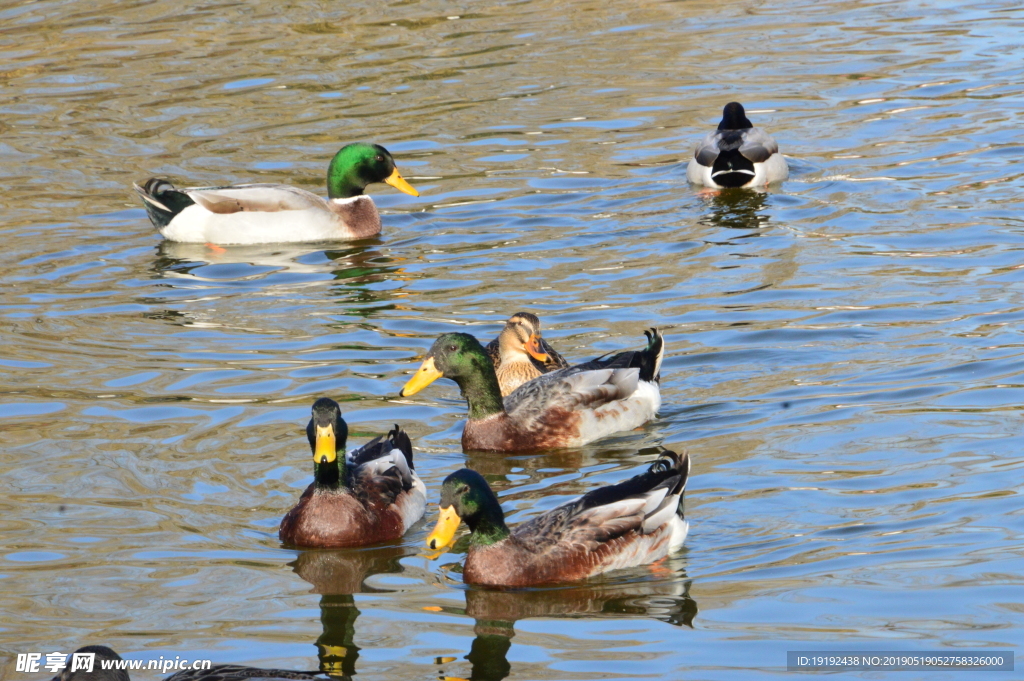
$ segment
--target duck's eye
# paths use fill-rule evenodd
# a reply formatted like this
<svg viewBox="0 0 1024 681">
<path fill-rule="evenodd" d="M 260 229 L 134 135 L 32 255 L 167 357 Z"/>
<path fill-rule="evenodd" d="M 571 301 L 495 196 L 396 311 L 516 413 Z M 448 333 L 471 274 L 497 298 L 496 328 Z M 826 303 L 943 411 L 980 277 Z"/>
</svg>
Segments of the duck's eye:
<svg viewBox="0 0 1024 681">
<path fill-rule="evenodd" d="M 375 160 L 378 162 L 383 162 L 384 160 L 383 156 L 379 155 L 375 157 Z"/>
<path fill-rule="evenodd" d="M 450 345 L 448 349 L 453 352 L 457 350 L 457 346 L 453 344 L 454 345 Z"/>
</svg>

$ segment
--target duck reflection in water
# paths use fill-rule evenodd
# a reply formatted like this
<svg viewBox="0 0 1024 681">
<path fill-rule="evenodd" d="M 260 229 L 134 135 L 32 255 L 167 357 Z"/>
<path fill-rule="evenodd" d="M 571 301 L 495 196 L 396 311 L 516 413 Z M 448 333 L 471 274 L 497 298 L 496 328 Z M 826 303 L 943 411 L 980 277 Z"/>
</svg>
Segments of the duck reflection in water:
<svg viewBox="0 0 1024 681">
<path fill-rule="evenodd" d="M 353 593 L 371 593 L 379 591 L 364 584 L 365 580 L 372 575 L 399 573 L 404 571 L 399 559 L 414 552 L 398 547 L 381 547 L 368 549 L 326 550 L 302 551 L 290 565 L 298 576 L 312 585 L 311 593 L 321 594 L 320 602 L 322 633 L 316 642 L 317 654 L 320 661 L 320 670 L 334 678 L 349 678 L 356 674 L 356 664 L 360 649 L 355 643 L 355 624 L 360 612 L 356 606 Z"/>
<path fill-rule="evenodd" d="M 705 215 L 699 218 L 699 222 L 710 227 L 725 229 L 735 229 L 758 230 L 767 226 L 770 217 L 765 211 L 769 193 L 763 190 L 741 189 L 712 190 L 701 195 L 709 210 Z"/>
<path fill-rule="evenodd" d="M 446 607 L 430 609 L 475 618 L 474 639 L 469 654 L 464 657 L 470 664 L 469 681 L 500 681 L 511 674 L 511 666 L 507 658 L 515 634 L 514 625 L 519 620 L 538 617 L 551 618 L 565 617 L 652 618 L 677 626 L 691 627 L 699 608 L 689 594 L 690 581 L 680 574 L 682 568 L 675 569 L 676 557 L 659 566 L 658 571 L 667 573 L 648 581 L 612 582 L 599 578 L 583 585 L 544 589 L 502 590 L 471 588 L 465 592 L 466 604 L 465 609 Z M 455 669 L 448 675 L 443 666 L 438 676 L 449 681 L 468 678 L 459 676 Z M 436 662 L 449 668 L 458 658 L 437 658 Z"/>
<path fill-rule="evenodd" d="M 321 244 L 275 244 L 225 247 L 164 241 L 157 248 L 151 271 L 171 287 L 186 289 L 237 285 L 243 281 L 247 287 L 269 289 L 279 285 L 291 287 L 324 281 L 326 275 L 334 280 L 329 293 L 343 305 L 351 305 L 346 314 L 368 317 L 383 309 L 394 309 L 394 292 L 374 290 L 371 285 L 386 281 L 400 282 L 409 278 L 395 260 L 373 247 L 376 240 L 364 240 L 358 244 L 324 250 Z M 149 318 L 162 318 L 182 326 L 190 326 L 198 322 L 211 323 L 207 315 L 168 309 L 147 313 Z M 147 301 L 157 307 L 167 304 L 166 297 L 158 296 Z"/>
</svg>

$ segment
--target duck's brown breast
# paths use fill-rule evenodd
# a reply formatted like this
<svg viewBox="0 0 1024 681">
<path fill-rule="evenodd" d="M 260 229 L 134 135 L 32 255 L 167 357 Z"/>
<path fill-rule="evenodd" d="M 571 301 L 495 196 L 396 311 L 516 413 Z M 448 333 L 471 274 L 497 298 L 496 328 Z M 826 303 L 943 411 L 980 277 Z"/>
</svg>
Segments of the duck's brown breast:
<svg viewBox="0 0 1024 681">
<path fill-rule="evenodd" d="M 294 546 L 317 548 L 338 548 L 364 545 L 397 539 L 402 536 L 404 529 L 401 516 L 394 508 L 375 504 L 366 505 L 346 490 L 332 491 L 315 490 L 312 485 L 303 495 L 298 504 L 288 512 L 282 520 L 279 533 L 281 541 Z"/>
<path fill-rule="evenodd" d="M 533 552 L 518 544 L 513 537 L 486 547 L 471 547 L 466 559 L 463 571 L 463 581 L 468 584 L 492 586 L 522 587 L 540 584 L 574 581 L 588 577 L 593 572 L 593 561 L 585 551 L 574 551 L 556 548 L 551 551 Z"/>
<path fill-rule="evenodd" d="M 565 447 L 580 437 L 580 415 L 568 409 L 550 409 L 524 422 L 518 421 L 505 414 L 500 414 L 481 420 L 468 419 L 462 437 L 463 450 L 521 451 Z"/>
<path fill-rule="evenodd" d="M 372 199 L 368 196 L 362 195 L 350 200 L 336 201 L 329 201 L 331 210 L 342 222 L 350 233 L 349 238 L 355 239 L 366 238 L 380 234 L 382 226 L 379 213 Z"/>
</svg>

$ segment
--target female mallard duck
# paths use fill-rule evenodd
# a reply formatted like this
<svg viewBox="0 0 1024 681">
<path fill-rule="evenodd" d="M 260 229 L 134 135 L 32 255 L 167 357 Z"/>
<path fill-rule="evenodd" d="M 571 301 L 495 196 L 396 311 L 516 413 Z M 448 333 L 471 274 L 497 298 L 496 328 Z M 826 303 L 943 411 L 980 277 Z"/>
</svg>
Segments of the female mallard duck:
<svg viewBox="0 0 1024 681">
<path fill-rule="evenodd" d="M 462 333 L 445 333 L 435 341 L 419 369 L 402 389 L 401 396 L 411 396 L 442 376 L 455 380 L 468 403 L 469 413 L 461 443 L 465 450 L 515 451 L 579 446 L 616 432 L 635 428 L 654 418 L 660 405 L 660 368 L 664 350 L 663 336 L 655 329 L 647 331 L 648 347 L 640 351 L 628 351 L 543 375 L 519 387 L 503 400 L 494 369 L 484 349 L 474 336 Z"/>
<path fill-rule="evenodd" d="M 151 221 L 167 240 L 180 242 L 226 244 L 250 244 L 368 238 L 381 232 L 381 221 L 374 202 L 362 192 L 369 183 L 384 182 L 410 195 L 418 196 L 418 192 L 401 177 L 390 153 L 379 144 L 355 143 L 344 146 L 333 158 L 327 172 L 328 200 L 305 190 L 285 185 L 264 183 L 178 189 L 166 180 L 151 178 L 141 187 L 134 183 L 134 188 L 142 197 Z"/>
<path fill-rule="evenodd" d="M 522 587 L 583 579 L 606 571 L 654 562 L 683 545 L 688 529 L 681 503 L 691 464 L 687 455 L 666 451 L 646 472 L 616 485 L 596 489 L 575 500 L 557 507 L 511 530 L 505 524 L 504 515 L 496 497 L 482 476 L 469 469 L 462 469 L 448 476 L 442 485 L 439 520 L 426 542 L 429 548 L 436 549 L 448 545 L 463 520 L 472 532 L 462 575 L 465 583 L 493 586 Z"/>
<path fill-rule="evenodd" d="M 217 664 L 205 669 L 184 669 L 162 680 L 165 681 L 244 681 L 248 680 L 273 681 L 286 680 L 325 681 L 325 673 L 318 671 L 300 671 L 258 668 L 229 664 Z M 63 671 L 52 679 L 52 681 L 131 681 L 126 669 L 107 669 L 123 659 L 112 648 L 100 645 L 89 645 L 77 649 L 73 655 L 92 655 L 92 665 L 90 670 L 80 669 L 72 670 L 72 656 Z"/>
<path fill-rule="evenodd" d="M 716 188 L 737 187 L 757 187 L 784 180 L 789 176 L 788 164 L 778 150 L 778 146 L 774 139 L 762 130 L 753 126 L 740 103 L 731 102 L 724 107 L 722 120 L 716 131 L 708 134 L 697 147 L 687 169 L 687 178 L 690 182 Z"/>
<path fill-rule="evenodd" d="M 279 537 L 284 543 L 298 547 L 332 548 L 359 546 L 398 539 L 423 515 L 425 508 L 425 487 L 414 470 L 412 447 L 408 437 L 397 425 L 385 438 L 379 437 L 346 455 L 344 451 L 348 430 L 337 403 L 327 398 L 320 398 L 313 405 L 311 419 L 306 429 L 314 460 L 314 480 L 303 493 L 298 503 L 286 514 L 281 523 Z"/>
<path fill-rule="evenodd" d="M 545 373 L 569 367 L 569 363 L 540 336 L 540 321 L 537 316 L 527 312 L 518 312 L 509 318 L 498 337 L 485 346 L 494 366 L 502 397 L 506 397 L 521 385 Z"/>
</svg>

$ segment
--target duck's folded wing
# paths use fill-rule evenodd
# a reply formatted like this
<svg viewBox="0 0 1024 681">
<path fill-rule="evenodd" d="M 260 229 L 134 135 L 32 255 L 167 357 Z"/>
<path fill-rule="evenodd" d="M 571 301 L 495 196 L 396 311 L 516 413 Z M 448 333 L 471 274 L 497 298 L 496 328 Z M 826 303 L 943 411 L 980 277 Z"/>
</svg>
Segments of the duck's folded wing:
<svg viewBox="0 0 1024 681">
<path fill-rule="evenodd" d="M 778 152 L 778 145 L 772 137 L 762 130 L 758 128 L 751 128 L 743 132 L 742 136 L 742 140 L 739 150 L 742 156 L 754 163 L 764 163 L 772 155 Z"/>
<path fill-rule="evenodd" d="M 398 497 L 410 489 L 412 484 L 406 485 L 403 480 L 403 472 L 399 466 L 393 465 L 382 470 L 372 464 L 367 464 L 349 473 L 349 486 L 353 494 L 365 503 L 369 503 L 386 507 L 394 504 Z"/>
<path fill-rule="evenodd" d="M 411 442 L 408 436 L 398 425 L 386 437 L 379 436 L 365 445 L 346 454 L 346 467 L 349 472 L 350 486 L 356 491 L 360 485 L 370 485 L 390 490 L 396 481 L 400 487 L 395 494 L 413 487 L 413 456 Z"/>
<path fill-rule="evenodd" d="M 514 531 L 516 539 L 537 552 L 556 546 L 591 551 L 605 543 L 634 530 L 642 534 L 653 532 L 667 523 L 678 512 L 680 497 L 684 489 L 689 470 L 688 456 L 667 452 L 665 458 L 659 459 L 644 473 L 616 485 L 596 489 L 577 499 L 517 527 Z"/>
<path fill-rule="evenodd" d="M 695 150 L 694 157 L 701 166 L 712 167 L 720 152 L 719 145 L 721 134 L 716 131 L 706 135 L 698 145 Z"/>
<path fill-rule="evenodd" d="M 504 405 L 510 417 L 529 426 L 531 421 L 553 411 L 575 411 L 583 409 L 595 409 L 612 401 L 626 399 L 636 391 L 639 380 L 639 369 L 603 369 L 578 371 L 574 367 L 543 375 L 522 385 L 505 398 Z"/>
<path fill-rule="evenodd" d="M 329 205 L 324 199 L 310 192 L 285 185 L 269 184 L 248 184 L 223 187 L 211 187 L 193 188 L 182 190 L 193 200 L 205 209 L 218 214 L 228 214 L 246 211 L 251 212 L 272 212 L 314 209 L 330 210 Z"/>
</svg>

